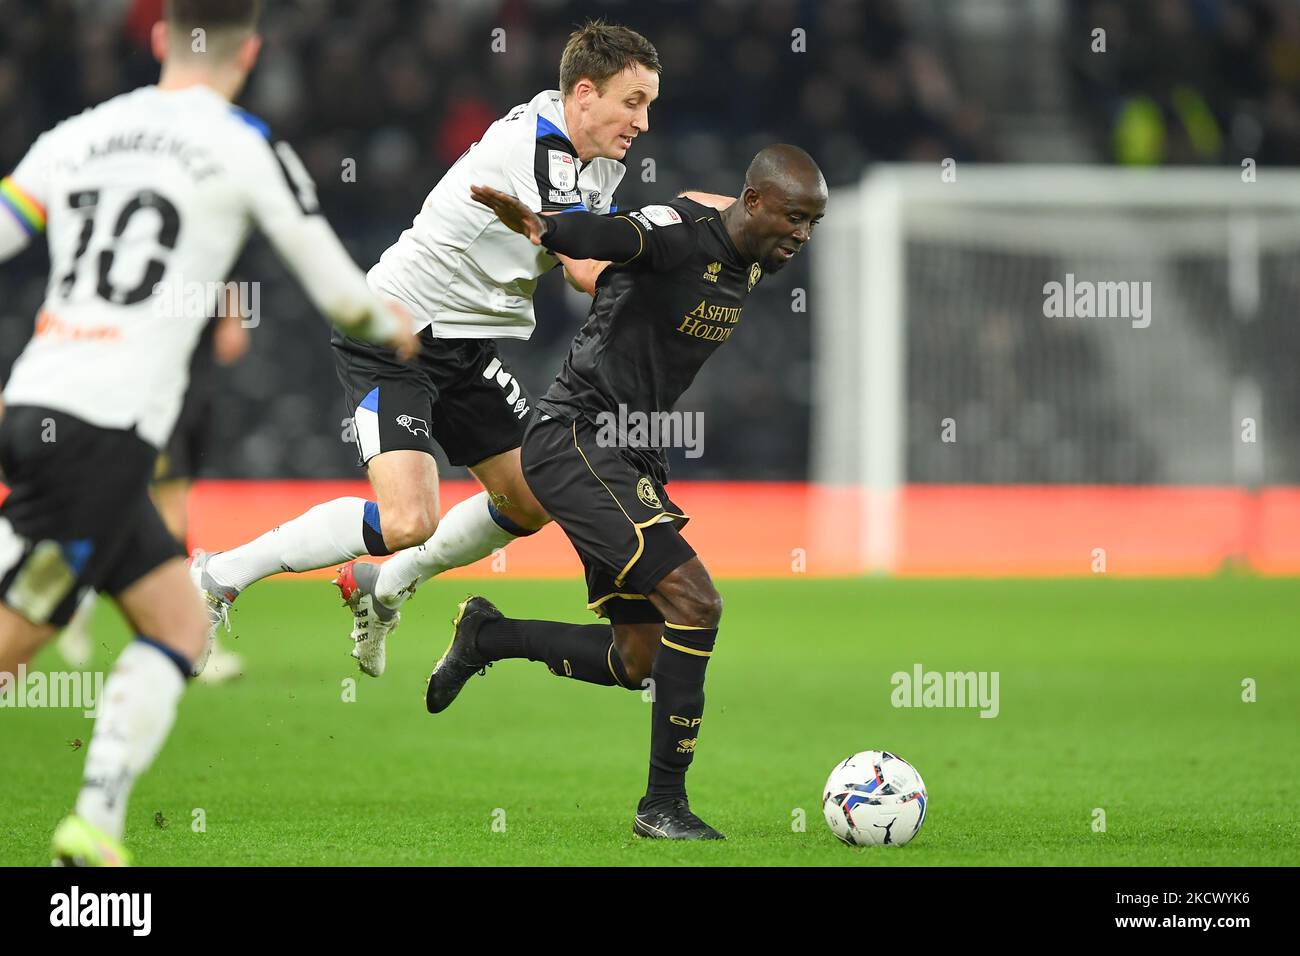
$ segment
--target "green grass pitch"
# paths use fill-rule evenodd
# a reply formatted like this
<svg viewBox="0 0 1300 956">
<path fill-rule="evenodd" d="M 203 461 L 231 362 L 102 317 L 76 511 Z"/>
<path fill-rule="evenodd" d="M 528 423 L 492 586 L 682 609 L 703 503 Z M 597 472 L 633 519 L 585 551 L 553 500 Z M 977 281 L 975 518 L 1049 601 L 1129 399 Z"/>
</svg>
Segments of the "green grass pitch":
<svg viewBox="0 0 1300 956">
<path fill-rule="evenodd" d="M 126 837 L 139 865 L 656 864 L 765 865 L 1243 865 L 1300 863 L 1300 747 L 1295 746 L 1300 719 L 1300 581 L 1225 577 L 1207 580 L 891 581 L 800 580 L 720 582 L 727 608 L 707 684 L 708 702 L 690 782 L 693 808 L 730 837 L 725 843 L 677 845 L 631 837 L 631 817 L 645 783 L 649 709 L 640 694 L 555 678 L 541 664 L 507 661 L 473 679 L 452 709 L 435 718 L 423 712 L 424 678 L 446 644 L 455 603 L 471 590 L 488 595 L 511 616 L 584 620 L 581 583 L 522 581 L 433 582 L 410 603 L 389 646 L 389 672 L 379 681 L 360 675 L 349 657 L 348 616 L 328 582 L 278 579 L 254 587 L 238 601 L 232 646 L 248 660 L 249 675 L 230 686 L 191 686 L 169 742 L 131 800 Z M 75 796 L 91 722 L 72 710 L 2 709 L 0 865 L 47 865 L 49 835 Z M 833 764 L 863 749 L 890 749 L 915 764 L 926 780 L 930 801 L 923 831 L 904 848 L 848 848 L 833 839 L 820 814 L 820 789 Z M 972 710 L 892 707 L 890 675 L 919 663 L 928 671 L 998 671 L 1001 712 L 989 720 Z M 94 667 L 104 667 L 127 635 L 114 610 L 100 604 Z M 63 668 L 52 648 L 35 662 L 40 669 Z M 1245 678 L 1255 680 L 1257 701 L 1242 701 Z M 344 679 L 355 678 L 356 702 L 344 702 Z M 206 831 L 192 829 L 195 809 L 204 811 Z M 1105 812 L 1105 832 L 1094 832 L 1095 809 Z"/>
</svg>

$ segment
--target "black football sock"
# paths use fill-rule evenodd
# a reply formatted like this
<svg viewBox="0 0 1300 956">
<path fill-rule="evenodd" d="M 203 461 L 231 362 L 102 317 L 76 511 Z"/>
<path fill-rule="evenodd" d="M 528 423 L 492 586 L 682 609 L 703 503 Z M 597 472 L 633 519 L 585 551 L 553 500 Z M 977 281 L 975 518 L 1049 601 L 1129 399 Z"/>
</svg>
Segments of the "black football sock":
<svg viewBox="0 0 1300 956">
<path fill-rule="evenodd" d="M 685 796 L 685 777 L 693 758 L 705 701 L 704 690 L 705 670 L 717 636 L 717 628 L 692 628 L 666 623 L 664 635 L 652 669 L 653 693 L 650 765 L 646 801 L 675 796 Z"/>
<path fill-rule="evenodd" d="M 479 652 L 490 661 L 518 658 L 545 663 L 553 674 L 600 685 L 639 689 L 631 686 L 613 639 L 612 627 L 607 624 L 584 625 L 558 622 L 502 618 L 484 623 L 478 632 L 476 645 Z"/>
</svg>

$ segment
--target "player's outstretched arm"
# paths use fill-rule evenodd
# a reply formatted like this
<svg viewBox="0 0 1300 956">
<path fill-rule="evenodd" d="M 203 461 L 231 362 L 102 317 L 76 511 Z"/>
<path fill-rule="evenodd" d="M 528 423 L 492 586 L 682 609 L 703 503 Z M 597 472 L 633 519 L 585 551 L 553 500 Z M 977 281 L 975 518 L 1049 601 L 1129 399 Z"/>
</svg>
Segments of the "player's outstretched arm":
<svg viewBox="0 0 1300 956">
<path fill-rule="evenodd" d="M 529 239 L 534 245 L 543 245 L 552 252 L 562 254 L 574 260 L 592 259 L 608 262 L 625 262 L 637 257 L 645 245 L 638 228 L 622 215 L 604 216 L 578 211 L 552 216 L 541 217 L 517 198 L 490 187 L 471 185 L 471 197 L 489 207 L 507 227 Z"/>
<path fill-rule="evenodd" d="M 470 190 L 473 199 L 491 209 L 501 222 L 513 231 L 528 238 L 534 245 L 540 245 L 545 226 L 540 216 L 519 199 L 492 187 L 471 185 Z"/>
<path fill-rule="evenodd" d="M 540 216 L 518 198 L 489 187 L 471 186 L 471 196 L 477 201 L 489 207 L 507 227 L 524 236 L 536 245 L 540 245 L 541 236 L 547 229 Z M 576 288 L 589 294 L 594 294 L 596 279 L 611 260 L 595 258 L 572 257 L 553 250 L 564 268 L 567 281 Z M 578 213 L 563 213 L 572 216 Z"/>
</svg>

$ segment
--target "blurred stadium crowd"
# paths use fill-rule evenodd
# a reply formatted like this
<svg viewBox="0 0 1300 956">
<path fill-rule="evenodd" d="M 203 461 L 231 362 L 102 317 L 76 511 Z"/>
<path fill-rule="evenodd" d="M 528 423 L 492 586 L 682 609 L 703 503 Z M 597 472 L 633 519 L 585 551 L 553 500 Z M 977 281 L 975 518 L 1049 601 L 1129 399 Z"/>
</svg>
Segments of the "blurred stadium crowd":
<svg viewBox="0 0 1300 956">
<path fill-rule="evenodd" d="M 1294 165 L 1300 158 L 1300 5 L 1290 0 L 1146 0 L 1136 3 L 1113 0 L 1075 0 L 1069 33 L 1081 41 L 1070 48 L 1076 108 L 1086 117 L 1100 154 L 1117 162 L 1138 165 L 1165 163 L 1240 163 L 1242 157 L 1253 157 L 1260 165 Z M 1105 56 L 1094 55 L 1089 41 L 1092 29 L 1105 29 L 1108 43 Z"/>
<path fill-rule="evenodd" d="M 657 45 L 664 67 L 661 97 L 650 112 L 651 131 L 634 145 L 617 201 L 622 207 L 694 188 L 734 193 L 748 159 L 761 144 L 784 140 L 808 147 L 834 184 L 854 181 L 871 161 L 998 160 L 1001 151 L 985 115 L 997 106 L 965 98 L 947 48 L 911 26 L 904 0 L 725 0 L 641 3 L 501 0 L 267 0 L 263 21 L 264 53 L 240 102 L 296 147 L 316 180 L 325 211 L 362 266 L 369 266 L 409 223 L 430 187 L 492 120 L 539 90 L 556 87 L 559 52 L 573 26 L 596 15 L 637 28 Z M 1071 77 L 1074 108 L 1093 131 L 1098 153 L 1078 161 L 1237 163 L 1238 143 L 1255 138 L 1261 161 L 1294 161 L 1300 141 L 1300 14 L 1291 0 L 1159 0 L 1140 4 L 1095 0 L 1065 4 L 1075 40 L 1060 58 Z M 209 477 L 331 477 L 356 475 L 324 327 L 263 242 L 254 241 L 237 267 L 237 278 L 261 282 L 261 318 L 248 359 L 224 371 L 217 441 L 202 470 Z M 676 476 L 743 479 L 800 479 L 807 476 L 811 362 L 810 312 L 793 311 L 791 290 L 809 285 L 808 262 L 805 258 L 760 287 L 746 310 L 746 331 L 717 354 L 683 405 L 705 411 L 704 455 L 695 460 L 674 459 Z M 162 0 L 0 0 L 0 166 L 10 170 L 37 134 L 65 116 L 157 76 L 146 40 Z M 546 388 L 585 309 L 584 302 L 555 276 L 544 279 L 537 294 L 538 329 L 531 343 L 510 343 L 504 351 L 535 396 Z M 42 293 L 46 254 L 37 248 L 0 270 L 0 368 L 6 369 L 28 336 Z M 1090 59 L 1082 52 L 1093 21 L 1108 26 L 1116 56 Z M 355 162 L 355 183 L 340 174 L 346 159 Z"/>
</svg>

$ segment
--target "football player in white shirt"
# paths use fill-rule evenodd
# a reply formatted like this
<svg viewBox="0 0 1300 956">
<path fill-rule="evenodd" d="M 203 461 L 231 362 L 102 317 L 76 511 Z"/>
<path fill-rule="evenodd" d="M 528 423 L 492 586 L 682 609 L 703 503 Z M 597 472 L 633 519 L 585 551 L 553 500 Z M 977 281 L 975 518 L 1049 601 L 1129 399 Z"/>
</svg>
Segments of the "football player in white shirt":
<svg viewBox="0 0 1300 956">
<path fill-rule="evenodd" d="M 75 810 L 54 831 L 54 862 L 77 865 L 124 865 L 129 858 L 121 843 L 128 796 L 136 778 L 150 765 L 170 730 L 186 679 L 203 668 L 210 632 L 209 610 L 191 582 L 180 546 L 168 532 L 147 492 L 157 453 L 169 436 L 181 405 L 191 353 L 238 251 L 254 223 L 267 234 L 326 317 L 352 335 L 388 343 L 408 358 L 418 347 L 403 309 L 374 293 L 318 211 L 311 181 L 287 144 L 270 145 L 264 123 L 231 106 L 260 50 L 255 25 L 260 0 L 168 0 L 164 21 L 155 25 L 151 45 L 164 66 L 158 85 L 123 94 L 63 122 L 40 137 L 10 176 L 0 182 L 0 262 L 45 230 L 50 248 L 51 274 L 35 332 L 6 383 L 0 431 L 0 464 L 10 491 L 0 508 L 0 679 L 7 682 L 71 615 L 80 597 L 91 588 L 111 594 L 138 637 L 121 654 L 104 688 Z"/>
<path fill-rule="evenodd" d="M 370 287 L 407 305 L 421 331 L 420 359 L 405 367 L 388 351 L 336 333 L 333 342 L 338 373 L 354 414 L 356 441 L 375 493 L 375 501 L 352 497 L 326 502 L 233 550 L 194 558 L 196 579 L 220 614 L 251 583 L 284 570 L 304 571 L 351 561 L 361 555 L 397 555 L 384 564 L 346 564 L 336 581 L 354 614 L 352 655 L 368 675 L 379 676 L 385 668 L 385 636 L 399 621 L 397 608 L 419 583 L 442 571 L 476 561 L 550 521 L 523 479 L 519 450 L 532 401 L 497 353 L 496 338 L 528 339 L 534 327 L 532 295 L 540 276 L 562 262 L 572 282 L 590 292 L 604 263 L 559 257 L 512 232 L 470 195 L 470 184 L 489 184 L 542 213 L 612 212 L 614 191 L 625 171 L 621 161 L 635 138 L 649 129 L 648 108 L 658 95 L 660 64 L 653 45 L 626 27 L 594 21 L 572 33 L 561 59 L 558 90 L 544 91 L 496 121 L 435 186 L 412 224 L 369 273 Z M 435 442 L 453 464 L 467 466 L 486 490 L 439 515 Z"/>
</svg>

